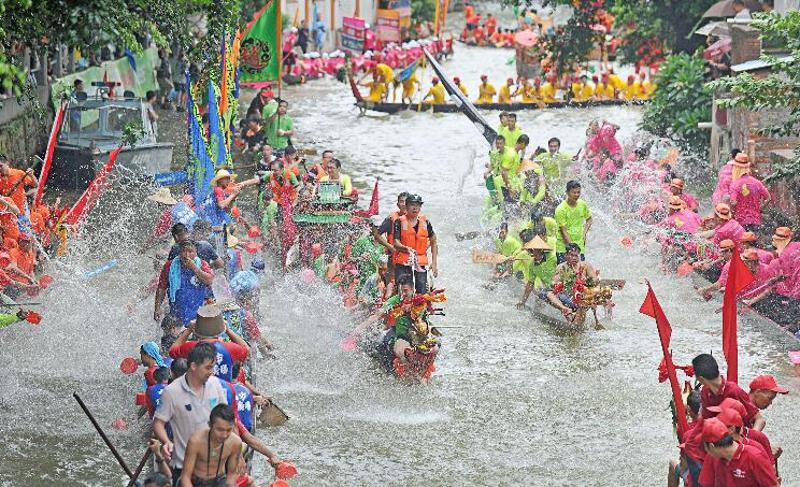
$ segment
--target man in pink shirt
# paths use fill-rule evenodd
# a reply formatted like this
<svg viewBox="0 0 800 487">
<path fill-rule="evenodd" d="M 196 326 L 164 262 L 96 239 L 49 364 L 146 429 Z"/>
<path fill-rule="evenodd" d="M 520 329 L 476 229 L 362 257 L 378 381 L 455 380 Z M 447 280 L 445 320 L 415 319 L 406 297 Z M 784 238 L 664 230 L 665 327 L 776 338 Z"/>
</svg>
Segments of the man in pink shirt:
<svg viewBox="0 0 800 487">
<path fill-rule="evenodd" d="M 718 182 L 712 197 L 712 204 L 716 205 L 721 202 L 726 202 L 729 197 L 729 190 L 732 180 L 732 173 L 734 160 L 741 152 L 737 149 L 733 149 L 731 153 L 731 160 L 730 160 L 720 168 L 718 176 Z"/>
<path fill-rule="evenodd" d="M 714 207 L 714 212 L 710 217 L 714 225 L 713 229 L 702 232 L 697 235 L 703 238 L 708 238 L 712 240 L 714 244 L 718 246 L 722 241 L 728 239 L 733 240 L 736 244 L 740 241 L 742 236 L 746 231 L 736 220 L 732 218 L 732 212 L 729 205 L 725 203 L 719 203 Z"/>
<path fill-rule="evenodd" d="M 685 207 L 685 202 L 678 196 L 672 196 L 669 200 L 669 215 L 659 225 L 663 227 L 674 229 L 678 231 L 693 234 L 702 226 L 702 220 L 697 213 L 691 211 Z"/>
<path fill-rule="evenodd" d="M 742 170 L 744 173 L 736 180 L 732 182 L 729 190 L 730 204 L 734 212 L 734 217 L 746 230 L 751 231 L 757 234 L 760 229 L 762 220 L 761 215 L 762 205 L 770 201 L 771 197 L 769 192 L 765 185 L 759 180 L 752 176 L 749 161 Z"/>
<path fill-rule="evenodd" d="M 764 264 L 770 264 L 775 258 L 775 254 L 767 250 L 756 247 L 758 240 L 758 236 L 752 232 L 745 232 L 742 236 L 741 243 L 743 250 L 752 249 L 756 251 L 759 257 L 760 262 Z"/>
<path fill-rule="evenodd" d="M 684 202 L 686 207 L 689 211 L 696 212 L 698 211 L 698 203 L 692 194 L 683 192 L 685 184 L 683 180 L 679 178 L 673 178 L 670 183 L 669 188 L 670 191 L 673 196 L 677 196 Z"/>
<path fill-rule="evenodd" d="M 778 257 L 771 262 L 768 267 L 770 274 L 781 281 L 775 287 L 768 287 L 746 303 L 762 314 L 779 324 L 792 333 L 797 333 L 800 329 L 800 242 L 791 242 L 792 232 L 788 227 L 778 227 L 773 236 L 773 242 L 778 252 Z"/>
</svg>

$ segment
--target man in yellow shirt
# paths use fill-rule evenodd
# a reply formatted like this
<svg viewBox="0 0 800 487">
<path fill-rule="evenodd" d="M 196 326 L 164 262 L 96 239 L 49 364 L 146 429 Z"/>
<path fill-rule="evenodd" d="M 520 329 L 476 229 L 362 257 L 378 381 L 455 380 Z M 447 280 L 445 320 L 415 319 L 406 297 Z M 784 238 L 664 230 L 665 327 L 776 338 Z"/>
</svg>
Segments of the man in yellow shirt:
<svg viewBox="0 0 800 487">
<path fill-rule="evenodd" d="M 539 98 L 545 103 L 552 103 L 557 101 L 556 96 L 556 76 L 550 75 L 545 83 L 537 90 Z M 537 77 L 534 81 L 534 85 L 535 87 L 540 80 Z"/>
<path fill-rule="evenodd" d="M 646 79 L 646 73 L 642 70 L 639 74 L 639 79 L 636 83 L 637 88 L 636 97 L 637 100 L 648 100 L 650 97 L 652 83 Z"/>
<path fill-rule="evenodd" d="M 511 89 L 514 85 L 514 81 L 512 78 L 508 78 L 506 83 L 501 86 L 498 96 L 498 103 L 508 104 L 512 104 L 512 93 Z"/>
<path fill-rule="evenodd" d="M 586 74 L 579 77 L 573 78 L 573 83 L 571 88 L 572 94 L 572 101 L 579 102 L 587 102 L 593 95 L 594 89 L 588 82 Z"/>
<path fill-rule="evenodd" d="M 432 79 L 432 86 L 427 93 L 423 99 L 423 102 L 432 97 L 433 99 L 430 103 L 434 105 L 444 104 L 446 97 L 446 91 L 444 87 L 440 82 L 439 78 L 434 76 Z"/>
<path fill-rule="evenodd" d="M 416 68 L 410 76 L 410 77 L 403 81 L 402 82 L 403 91 L 402 94 L 402 102 L 410 104 L 413 97 L 417 90 L 417 86 L 420 84 L 416 77 Z"/>
<path fill-rule="evenodd" d="M 639 83 L 635 79 L 635 75 L 629 75 L 627 79 L 627 83 L 623 91 L 623 96 L 626 101 L 632 101 L 636 99 L 637 93 L 639 89 Z"/>
<path fill-rule="evenodd" d="M 492 84 L 488 83 L 488 76 L 484 74 L 480 76 L 481 82 L 479 86 L 479 96 L 476 103 L 481 104 L 493 103 L 494 97 L 497 92 L 495 88 Z"/>
<path fill-rule="evenodd" d="M 608 76 L 610 85 L 621 94 L 623 93 L 627 85 L 619 76 L 615 74 L 613 68 L 609 68 L 609 74 Z"/>
<path fill-rule="evenodd" d="M 517 89 L 513 95 L 512 93 L 512 98 L 516 96 L 521 95 L 523 103 L 536 103 L 536 91 L 530 83 L 527 78 L 521 78 Z"/>
<path fill-rule="evenodd" d="M 454 76 L 453 81 L 456 86 L 461 92 L 464 96 L 465 98 L 469 96 L 468 91 L 466 87 L 461 81 L 459 77 L 455 77 Z"/>
<path fill-rule="evenodd" d="M 596 82 L 594 93 L 594 98 L 598 100 L 610 100 L 615 99 L 615 91 L 614 87 L 610 84 L 609 73 L 602 73 L 601 81 Z"/>
<path fill-rule="evenodd" d="M 366 99 L 368 101 L 379 103 L 385 99 L 387 95 L 386 84 L 382 80 L 381 75 L 377 74 L 373 77 L 373 81 L 365 83 L 362 85 L 369 87 L 370 91 Z"/>
</svg>

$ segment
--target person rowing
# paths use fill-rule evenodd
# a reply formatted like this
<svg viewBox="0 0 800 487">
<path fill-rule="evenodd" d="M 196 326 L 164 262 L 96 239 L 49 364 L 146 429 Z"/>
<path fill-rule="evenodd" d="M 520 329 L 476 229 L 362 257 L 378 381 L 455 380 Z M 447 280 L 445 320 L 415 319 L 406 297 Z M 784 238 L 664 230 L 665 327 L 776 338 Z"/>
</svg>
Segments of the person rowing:
<svg viewBox="0 0 800 487">
<path fill-rule="evenodd" d="M 182 471 L 180 477 L 180 487 L 222 487 L 235 485 L 242 441 L 234 432 L 235 426 L 235 415 L 233 409 L 227 404 L 219 404 L 211 410 L 207 428 L 198 431 L 192 435 L 188 442 Z"/>
<path fill-rule="evenodd" d="M 425 102 L 430 98 L 432 98 L 430 104 L 435 105 L 444 104 L 446 97 L 446 91 L 444 87 L 440 82 L 439 78 L 434 76 L 432 79 L 432 86 L 424 97 L 422 101 Z"/>
<path fill-rule="evenodd" d="M 596 270 L 589 264 L 581 261 L 582 255 L 580 247 L 575 243 L 567 243 L 565 261 L 556 267 L 553 277 L 553 286 L 547 294 L 547 298 L 551 305 L 557 309 L 569 320 L 573 320 L 578 307 L 574 297 L 582 287 L 591 287 L 596 283 L 598 278 Z"/>
<path fill-rule="evenodd" d="M 428 291 L 428 265 L 434 277 L 438 277 L 438 252 L 437 239 L 430 221 L 420 211 L 423 204 L 422 198 L 415 194 L 406 197 L 406 214 L 395 221 L 393 232 L 394 257 L 396 282 L 400 282 L 401 276 L 409 276 L 413 281 L 417 292 L 423 294 Z M 431 260 L 428 259 L 428 249 L 430 249 Z"/>
<path fill-rule="evenodd" d="M 517 309 L 524 309 L 531 293 L 535 291 L 538 298 L 544 300 L 548 299 L 549 290 L 552 286 L 553 277 L 557 266 L 556 261 L 556 257 L 553 246 L 548 244 L 537 234 L 532 240 L 524 245 L 524 249 L 531 257 L 531 261 L 527 263 L 526 267 L 523 271 L 523 279 L 525 282 L 525 289 L 520 301 L 516 304 Z"/>
</svg>

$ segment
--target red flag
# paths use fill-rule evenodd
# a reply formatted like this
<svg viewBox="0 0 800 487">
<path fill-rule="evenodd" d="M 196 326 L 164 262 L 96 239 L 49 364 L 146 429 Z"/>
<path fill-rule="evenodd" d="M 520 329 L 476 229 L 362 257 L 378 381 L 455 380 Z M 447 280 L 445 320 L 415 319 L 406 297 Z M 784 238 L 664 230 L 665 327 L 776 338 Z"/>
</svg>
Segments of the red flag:
<svg viewBox="0 0 800 487">
<path fill-rule="evenodd" d="M 38 206 L 41 202 L 46 181 L 47 181 L 51 167 L 55 147 L 58 134 L 63 121 L 66 105 L 66 103 L 62 103 L 58 109 L 49 137 L 45 157 L 39 179 L 39 183 L 35 193 L 34 206 Z"/>
<path fill-rule="evenodd" d="M 737 294 L 753 282 L 753 275 L 741 259 L 738 247 L 734 251 L 730 263 L 727 281 L 725 287 L 722 311 L 722 347 L 727 363 L 727 380 L 738 383 L 738 375 L 737 302 Z"/>
<path fill-rule="evenodd" d="M 102 193 L 105 189 L 107 176 L 113 168 L 117 158 L 123 147 L 120 146 L 109 153 L 109 158 L 105 165 L 98 171 L 95 177 L 81 196 L 70 209 L 65 219 L 65 223 L 74 225 L 83 219 L 88 213 L 97 201 Z"/>
<path fill-rule="evenodd" d="M 369 217 L 374 216 L 379 214 L 379 183 L 377 179 L 376 179 L 369 206 L 367 210 L 358 210 L 354 212 L 354 216 L 365 217 Z"/>
<path fill-rule="evenodd" d="M 676 371 L 669 352 L 669 348 L 671 337 L 671 326 L 666 317 L 648 281 L 648 291 L 644 301 L 640 308 L 640 313 L 653 317 L 656 321 L 660 339 L 668 378 L 670 382 L 677 419 L 677 432 L 679 442 L 682 442 L 686 431 L 688 431 L 688 422 L 686 418 L 686 414 L 685 405 L 683 401 L 681 389 L 677 379 Z"/>
<path fill-rule="evenodd" d="M 281 192 L 281 205 L 283 221 L 282 244 L 282 265 L 285 270 L 286 267 L 287 256 L 290 248 L 293 245 L 297 231 L 297 227 L 293 220 L 293 211 L 289 188 L 285 188 L 285 190 Z M 286 181 L 286 185 L 288 186 L 288 181 Z"/>
</svg>

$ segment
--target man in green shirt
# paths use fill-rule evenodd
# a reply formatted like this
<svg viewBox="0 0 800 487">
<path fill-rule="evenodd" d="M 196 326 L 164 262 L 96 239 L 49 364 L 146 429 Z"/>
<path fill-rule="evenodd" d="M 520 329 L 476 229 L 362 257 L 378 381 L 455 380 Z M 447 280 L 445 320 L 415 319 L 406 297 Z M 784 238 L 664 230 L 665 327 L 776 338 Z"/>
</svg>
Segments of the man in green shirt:
<svg viewBox="0 0 800 487">
<path fill-rule="evenodd" d="M 509 188 L 511 182 L 518 172 L 520 163 L 517 152 L 511 147 L 506 145 L 506 141 L 502 136 L 498 136 L 495 140 L 495 147 L 490 153 L 489 157 L 490 158 L 488 171 L 483 175 L 487 180 L 486 184 L 492 197 L 495 202 L 499 203 L 512 200 L 512 195 Z"/>
<path fill-rule="evenodd" d="M 276 150 L 284 150 L 289 144 L 289 140 L 294 134 L 294 130 L 293 121 L 291 117 L 287 115 L 288 105 L 288 101 L 281 100 L 278 105 L 278 109 L 270 116 L 266 120 L 267 122 L 265 132 L 267 139 L 267 143 Z"/>
<path fill-rule="evenodd" d="M 507 147 L 513 147 L 523 132 L 522 128 L 516 126 L 517 117 L 515 113 L 505 113 L 505 123 L 502 123 L 498 128 L 498 135 L 505 139 Z"/>
<path fill-rule="evenodd" d="M 522 242 L 517 238 L 509 234 L 507 222 L 502 222 L 500 228 L 498 236 L 495 242 L 495 245 L 497 252 L 506 257 L 511 257 L 517 253 L 522 247 Z M 512 271 L 512 266 L 507 263 L 501 263 L 496 266 L 495 273 L 495 279 L 499 279 L 508 276 Z"/>
<path fill-rule="evenodd" d="M 530 220 L 520 227 L 520 231 L 528 229 L 532 230 L 537 235 L 548 241 L 552 238 L 554 242 L 557 240 L 559 232 L 558 224 L 555 219 L 544 215 L 541 209 L 538 206 L 531 209 Z M 555 249 L 555 242 L 553 246 Z"/>
<path fill-rule="evenodd" d="M 279 105 L 278 101 L 271 97 L 268 97 L 268 101 L 264 105 L 261 112 L 262 120 L 267 120 L 273 116 L 278 110 Z"/>
<path fill-rule="evenodd" d="M 556 267 L 556 256 L 553 247 L 543 240 L 540 236 L 536 235 L 533 239 L 524 246 L 524 251 L 528 253 L 531 258 L 523 274 L 523 278 L 525 282 L 525 289 L 522 297 L 520 301 L 516 306 L 519 310 L 525 308 L 526 303 L 531 293 L 536 289 L 536 294 L 540 299 L 547 300 L 547 294 L 552 284 L 552 280 Z"/>
<path fill-rule="evenodd" d="M 544 174 L 550 184 L 561 178 L 564 170 L 570 165 L 572 161 L 577 160 L 577 156 L 572 157 L 566 154 L 560 152 L 561 143 L 559 138 L 554 137 L 548 140 L 548 152 L 542 154 L 536 157 L 535 161 L 542 166 Z"/>
<path fill-rule="evenodd" d="M 572 180 L 567 183 L 566 190 L 566 199 L 557 206 L 555 212 L 555 219 L 559 228 L 556 249 L 558 263 L 565 262 L 566 246 L 571 243 L 576 243 L 580 250 L 581 260 L 585 260 L 585 241 L 592 222 L 592 216 L 587 204 L 580 198 L 581 192 L 581 185 L 576 181 Z"/>
</svg>

